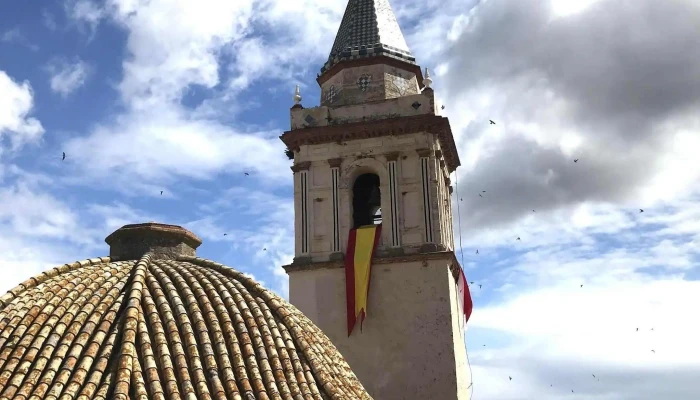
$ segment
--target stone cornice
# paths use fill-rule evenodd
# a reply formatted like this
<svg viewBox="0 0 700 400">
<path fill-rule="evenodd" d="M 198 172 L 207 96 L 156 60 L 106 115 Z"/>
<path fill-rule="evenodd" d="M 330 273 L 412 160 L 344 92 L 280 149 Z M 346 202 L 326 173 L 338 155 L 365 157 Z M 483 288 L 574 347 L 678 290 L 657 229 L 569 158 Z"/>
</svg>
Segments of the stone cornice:
<svg viewBox="0 0 700 400">
<path fill-rule="evenodd" d="M 311 161 L 303 161 L 305 162 L 300 162 L 290 167 L 293 172 L 297 172 L 310 169 Z"/>
<path fill-rule="evenodd" d="M 347 60 L 342 60 L 333 65 L 331 68 L 325 71 L 317 77 L 317 84 L 321 85 L 344 69 L 348 68 L 366 66 L 380 64 L 388 65 L 408 71 L 413 72 L 416 76 L 420 90 L 424 88 L 422 71 L 420 66 L 396 59 L 394 57 L 382 56 L 367 58 L 363 58 Z"/>
<path fill-rule="evenodd" d="M 420 157 L 429 157 L 433 155 L 434 154 L 432 150 L 433 149 L 425 148 L 420 148 L 415 150 Z"/>
<path fill-rule="evenodd" d="M 397 161 L 400 154 L 400 152 L 396 151 L 392 152 L 389 152 L 384 154 L 385 158 L 386 156 L 387 161 Z"/>
<path fill-rule="evenodd" d="M 327 160 L 330 167 L 340 167 L 342 163 L 343 159 L 341 158 L 336 158 L 332 159 L 329 159 Z"/>
<path fill-rule="evenodd" d="M 423 132 L 427 132 L 437 135 L 448 170 L 452 172 L 461 164 L 448 119 L 444 117 L 428 114 L 414 116 L 393 118 L 371 121 L 366 121 L 337 125 L 310 127 L 285 132 L 280 137 L 288 149 L 297 150 L 303 145 L 308 145 L 343 142 L 352 140 L 372 138 L 387 136 L 397 136 Z"/>
<path fill-rule="evenodd" d="M 444 259 L 450 263 L 450 270 L 456 282 L 459 276 L 459 270 L 460 264 L 453 250 L 426 253 L 422 253 L 394 256 L 374 257 L 372 261 L 373 265 L 404 263 L 425 261 L 429 260 Z M 294 272 L 327 269 L 335 269 L 344 268 L 344 261 L 341 260 L 337 261 L 332 261 L 296 264 L 291 264 L 283 266 L 284 270 L 289 274 Z"/>
</svg>

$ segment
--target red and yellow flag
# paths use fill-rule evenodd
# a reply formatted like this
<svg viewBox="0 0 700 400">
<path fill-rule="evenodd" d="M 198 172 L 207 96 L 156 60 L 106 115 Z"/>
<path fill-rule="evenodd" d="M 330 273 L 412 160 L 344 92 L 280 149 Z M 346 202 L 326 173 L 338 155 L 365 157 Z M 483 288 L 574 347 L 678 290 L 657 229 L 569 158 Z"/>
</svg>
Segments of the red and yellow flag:
<svg viewBox="0 0 700 400">
<path fill-rule="evenodd" d="M 349 337 L 359 316 L 362 330 L 362 323 L 366 315 L 368 294 L 371 274 L 371 263 L 373 255 L 379 241 L 381 230 L 381 225 L 369 225 L 350 230 L 346 255 L 345 265 L 346 279 L 346 292 L 348 335 Z"/>
</svg>

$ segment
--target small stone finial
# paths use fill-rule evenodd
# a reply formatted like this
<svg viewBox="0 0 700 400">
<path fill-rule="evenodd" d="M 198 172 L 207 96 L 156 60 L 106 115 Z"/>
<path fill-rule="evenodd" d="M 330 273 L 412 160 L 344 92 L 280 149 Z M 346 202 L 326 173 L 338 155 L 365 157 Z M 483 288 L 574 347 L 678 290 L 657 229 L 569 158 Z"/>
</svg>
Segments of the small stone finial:
<svg viewBox="0 0 700 400">
<path fill-rule="evenodd" d="M 196 256 L 196 248 L 203 242 L 196 235 L 180 226 L 150 222 L 146 223 L 125 225 L 108 236 L 105 241 L 110 247 L 110 257 L 119 260 L 137 260 L 146 253 L 151 253 L 154 259 L 176 259 L 180 256 Z"/>
<path fill-rule="evenodd" d="M 426 66 L 425 71 L 425 76 L 423 82 L 424 87 L 427 89 L 432 89 L 431 86 L 432 82 L 433 82 L 430 76 L 430 74 L 428 69 Z"/>
<path fill-rule="evenodd" d="M 295 105 L 299 105 L 302 99 L 301 95 L 300 94 L 300 89 L 299 85 L 296 85 L 296 86 L 293 98 L 294 99 L 294 103 Z"/>
</svg>

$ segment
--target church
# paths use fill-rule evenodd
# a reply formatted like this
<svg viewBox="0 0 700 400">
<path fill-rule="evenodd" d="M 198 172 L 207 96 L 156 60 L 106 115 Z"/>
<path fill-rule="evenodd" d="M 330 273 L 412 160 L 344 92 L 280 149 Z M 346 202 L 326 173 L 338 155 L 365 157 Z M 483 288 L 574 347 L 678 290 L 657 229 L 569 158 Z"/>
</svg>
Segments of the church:
<svg viewBox="0 0 700 400">
<path fill-rule="evenodd" d="M 295 227 L 295 260 L 285 267 L 289 282 L 289 303 L 237 270 L 195 255 L 201 239 L 183 227 L 152 222 L 123 226 L 108 236 L 109 256 L 64 264 L 25 281 L 0 297 L 0 399 L 246 399 L 387 399 L 467 400 L 471 381 L 463 338 L 465 306 L 471 311 L 464 276 L 455 254 L 452 220 L 450 175 L 461 165 L 448 119 L 441 116 L 427 68 L 422 70 L 409 49 L 388 0 L 349 0 L 330 54 L 316 79 L 321 88 L 320 106 L 305 108 L 297 85 L 290 112 L 291 128 L 280 137 L 293 164 Z"/>
</svg>

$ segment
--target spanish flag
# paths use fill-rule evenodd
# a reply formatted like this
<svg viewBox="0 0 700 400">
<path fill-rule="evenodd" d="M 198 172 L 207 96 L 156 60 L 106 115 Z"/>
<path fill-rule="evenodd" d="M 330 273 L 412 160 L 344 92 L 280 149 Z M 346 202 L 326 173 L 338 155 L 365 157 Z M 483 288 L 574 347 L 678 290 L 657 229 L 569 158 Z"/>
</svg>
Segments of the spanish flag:
<svg viewBox="0 0 700 400">
<path fill-rule="evenodd" d="M 463 315 L 462 322 L 463 327 L 468 321 L 472 313 L 473 308 L 473 304 L 469 288 L 463 269 L 460 266 L 460 274 L 457 287 L 458 289 L 458 298 L 459 302 L 460 310 Z"/>
<path fill-rule="evenodd" d="M 354 229 L 350 230 L 346 255 L 345 265 L 346 279 L 346 294 L 348 335 L 349 337 L 356 323 L 358 316 L 360 319 L 361 328 L 366 314 L 371 272 L 371 263 L 373 255 L 379 241 L 381 230 L 381 225 L 367 225 Z"/>
</svg>

